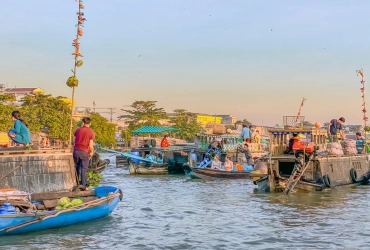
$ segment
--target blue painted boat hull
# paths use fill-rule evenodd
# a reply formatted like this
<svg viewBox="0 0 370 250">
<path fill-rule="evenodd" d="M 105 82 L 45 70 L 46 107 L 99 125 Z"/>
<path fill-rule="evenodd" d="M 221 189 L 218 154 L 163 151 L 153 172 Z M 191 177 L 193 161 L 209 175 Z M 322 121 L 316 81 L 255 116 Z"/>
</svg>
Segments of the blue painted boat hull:
<svg viewBox="0 0 370 250">
<path fill-rule="evenodd" d="M 62 213 L 54 217 L 48 218 L 29 225 L 24 226 L 14 230 L 8 232 L 5 230 L 1 230 L 9 227 L 18 225 L 22 223 L 28 222 L 37 218 L 38 216 L 49 215 L 56 213 L 56 211 L 47 211 L 42 213 L 38 213 L 37 216 L 33 214 L 0 215 L 0 235 L 6 235 L 24 233 L 47 229 L 62 227 L 84 222 L 91 221 L 96 219 L 103 218 L 111 214 L 117 205 L 121 197 L 117 196 L 109 200 L 108 200 L 102 204 L 77 211 L 73 211 Z M 107 196 L 109 192 L 105 192 L 106 195 L 98 189 L 103 188 L 108 189 L 108 191 L 113 191 L 115 188 L 115 194 L 119 193 L 119 189 L 114 187 L 99 187 L 94 190 L 96 190 L 96 194 L 99 198 L 103 198 Z"/>
</svg>

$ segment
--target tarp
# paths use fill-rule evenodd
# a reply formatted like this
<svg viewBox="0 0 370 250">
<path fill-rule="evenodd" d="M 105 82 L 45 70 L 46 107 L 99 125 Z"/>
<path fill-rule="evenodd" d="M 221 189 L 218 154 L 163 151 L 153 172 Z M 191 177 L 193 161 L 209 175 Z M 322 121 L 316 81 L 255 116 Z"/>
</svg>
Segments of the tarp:
<svg viewBox="0 0 370 250">
<path fill-rule="evenodd" d="M 169 131 L 177 131 L 178 129 L 171 127 L 152 126 L 151 126 L 144 126 L 132 132 L 133 134 L 148 133 L 161 133 Z"/>
</svg>

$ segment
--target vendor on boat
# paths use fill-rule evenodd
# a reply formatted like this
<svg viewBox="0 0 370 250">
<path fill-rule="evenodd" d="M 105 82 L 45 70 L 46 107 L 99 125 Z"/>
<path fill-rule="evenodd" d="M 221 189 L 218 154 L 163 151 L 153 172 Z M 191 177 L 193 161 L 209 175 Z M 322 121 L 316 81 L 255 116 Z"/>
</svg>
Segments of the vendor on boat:
<svg viewBox="0 0 370 250">
<path fill-rule="evenodd" d="M 227 155 L 225 159 L 225 161 L 224 166 L 226 171 L 232 171 L 233 169 L 233 162 L 231 161 L 229 156 Z"/>
<path fill-rule="evenodd" d="M 345 122 L 345 118 L 341 117 L 338 119 L 332 119 L 329 124 L 328 127 L 328 138 L 330 142 L 338 142 L 338 138 L 337 133 L 339 132 L 343 141 L 345 138 L 343 127 L 343 123 Z"/>
<path fill-rule="evenodd" d="M 164 135 L 164 136 L 161 142 L 161 147 L 170 147 L 170 143 L 168 142 L 167 135 Z"/>
<path fill-rule="evenodd" d="M 156 162 L 159 164 L 163 164 L 164 160 L 163 162 L 163 154 L 160 152 L 156 152 L 155 157 L 156 155 Z"/>
<path fill-rule="evenodd" d="M 356 135 L 356 147 L 358 154 L 364 153 L 365 151 L 366 142 L 364 137 L 362 136 L 360 132 L 357 132 Z"/>
<path fill-rule="evenodd" d="M 239 148 L 239 150 L 240 152 L 245 154 L 245 157 L 247 161 L 247 163 L 250 167 L 252 164 L 252 157 L 251 152 L 249 148 L 247 143 L 244 143 L 242 147 Z"/>
<path fill-rule="evenodd" d="M 243 124 L 242 132 L 241 133 L 241 137 L 243 141 L 247 142 L 251 142 L 251 131 L 248 127 L 247 125 Z"/>
<path fill-rule="evenodd" d="M 288 149 L 284 152 L 288 154 L 293 153 L 293 147 L 294 143 L 299 142 L 300 140 L 300 136 L 299 138 L 298 134 L 294 133 L 292 137 L 289 141 L 288 144 Z"/>
<path fill-rule="evenodd" d="M 222 164 L 220 160 L 219 161 L 219 156 L 217 155 L 215 155 L 211 164 L 211 169 L 218 170 L 222 169 L 221 168 L 221 164 Z"/>
<path fill-rule="evenodd" d="M 89 159 L 93 156 L 94 152 L 94 144 L 93 140 L 95 139 L 95 135 L 93 131 L 92 131 L 90 127 L 91 123 L 91 118 L 86 117 L 82 119 L 83 125 L 82 127 L 77 129 L 74 134 L 75 138 L 74 143 L 73 159 L 76 167 L 77 176 L 81 176 L 80 181 L 80 185 L 86 187 L 87 181 L 87 173 L 89 165 Z"/>
<path fill-rule="evenodd" d="M 31 136 L 26 122 L 22 119 L 21 120 L 21 115 L 19 111 L 13 111 L 11 115 L 11 117 L 14 122 L 14 128 L 9 130 L 8 135 L 13 142 L 17 144 L 23 144 L 27 149 L 31 149 L 30 145 L 32 142 Z"/>
<path fill-rule="evenodd" d="M 255 130 L 257 131 L 253 132 L 252 136 L 254 143 L 260 144 L 261 142 L 261 136 L 259 132 L 259 130 Z"/>
</svg>

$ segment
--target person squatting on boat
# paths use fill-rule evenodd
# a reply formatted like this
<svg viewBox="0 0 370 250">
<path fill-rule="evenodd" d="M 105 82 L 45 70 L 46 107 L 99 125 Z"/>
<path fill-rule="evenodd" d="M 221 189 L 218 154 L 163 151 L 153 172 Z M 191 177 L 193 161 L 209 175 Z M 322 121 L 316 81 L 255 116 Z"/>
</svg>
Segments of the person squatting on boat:
<svg viewBox="0 0 370 250">
<path fill-rule="evenodd" d="M 21 118 L 21 113 L 18 111 L 13 111 L 11 115 L 11 117 L 14 122 L 14 128 L 9 130 L 8 135 L 9 137 L 14 143 L 19 144 L 23 144 L 27 149 L 31 149 L 31 144 L 32 142 L 30 133 L 28 127 L 27 123 L 22 119 Z"/>
<path fill-rule="evenodd" d="M 293 146 L 295 142 L 299 142 L 300 140 L 300 136 L 299 138 L 298 134 L 294 133 L 291 139 L 289 139 L 288 144 L 288 149 L 283 153 L 287 154 L 291 154 L 295 153 L 293 151 Z"/>
<path fill-rule="evenodd" d="M 90 157 L 92 157 L 94 149 L 93 140 L 95 139 L 95 135 L 93 131 L 92 131 L 90 127 L 91 123 L 91 119 L 87 117 L 82 119 L 83 127 L 76 129 L 74 136 L 75 136 L 74 145 L 73 157 L 78 177 L 81 176 L 80 185 L 86 187 L 87 177 L 87 172 L 88 170 Z"/>
<path fill-rule="evenodd" d="M 338 142 L 338 135 L 337 137 L 338 132 L 340 133 L 342 140 L 345 140 L 345 137 L 343 127 L 343 123 L 345 123 L 345 118 L 341 117 L 337 120 L 338 119 L 332 119 L 330 122 L 328 126 L 328 136 L 329 142 Z"/>
<path fill-rule="evenodd" d="M 247 161 L 247 164 L 250 166 L 252 166 L 252 155 L 247 143 L 245 142 L 238 148 L 239 152 L 246 154 L 245 155 L 245 157 Z"/>
<path fill-rule="evenodd" d="M 362 136 L 360 132 L 357 132 L 356 135 L 356 148 L 358 153 L 360 154 L 365 152 L 365 148 L 366 144 L 365 138 Z"/>
<path fill-rule="evenodd" d="M 241 133 L 241 137 L 243 141 L 247 142 L 251 142 L 251 131 L 248 127 L 247 125 L 243 124 L 242 132 Z"/>
<path fill-rule="evenodd" d="M 170 147 L 170 143 L 168 142 L 167 135 L 164 135 L 164 136 L 161 142 L 161 147 Z"/>
</svg>

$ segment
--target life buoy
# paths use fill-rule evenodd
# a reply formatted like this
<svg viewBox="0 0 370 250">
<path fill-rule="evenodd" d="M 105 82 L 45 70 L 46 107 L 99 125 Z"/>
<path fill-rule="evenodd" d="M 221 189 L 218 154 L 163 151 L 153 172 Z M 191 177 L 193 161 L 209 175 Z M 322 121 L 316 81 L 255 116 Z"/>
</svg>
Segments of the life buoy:
<svg viewBox="0 0 370 250">
<path fill-rule="evenodd" d="M 358 182 L 357 177 L 357 173 L 356 169 L 352 168 L 351 170 L 350 168 L 350 176 L 353 183 L 354 183 Z"/>
<path fill-rule="evenodd" d="M 325 186 L 329 188 L 331 187 L 331 184 L 330 179 L 328 175 L 324 175 L 322 178 Z"/>
</svg>

